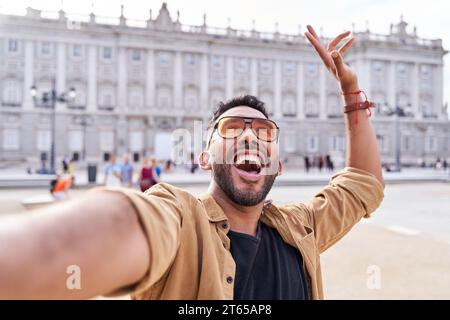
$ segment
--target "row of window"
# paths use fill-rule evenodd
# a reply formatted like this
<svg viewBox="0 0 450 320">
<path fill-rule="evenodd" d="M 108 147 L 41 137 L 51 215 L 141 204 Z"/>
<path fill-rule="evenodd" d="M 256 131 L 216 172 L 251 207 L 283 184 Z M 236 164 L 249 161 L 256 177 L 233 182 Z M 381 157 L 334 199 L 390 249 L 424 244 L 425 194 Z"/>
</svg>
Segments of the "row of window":
<svg viewBox="0 0 450 320">
<path fill-rule="evenodd" d="M 242 57 L 236 60 L 236 69 L 241 72 L 247 72 L 250 68 L 250 59 Z M 273 70 L 273 61 L 268 59 L 259 61 L 259 69 L 264 74 L 270 74 Z M 282 63 L 282 70 L 285 75 L 295 75 L 296 63 L 291 61 L 287 61 Z M 407 63 L 398 63 L 396 66 L 396 71 L 399 77 L 407 78 L 410 67 Z M 420 75 L 422 79 L 429 79 L 432 73 L 432 65 L 421 64 L 419 68 Z M 16 39 L 7 39 L 7 51 L 11 53 L 18 53 L 20 42 Z M 46 56 L 51 55 L 52 43 L 44 41 L 40 43 L 40 54 Z M 373 61 L 372 68 L 375 74 L 383 74 L 386 64 L 384 61 Z M 158 52 L 158 62 L 163 65 L 171 63 L 171 54 L 168 52 Z M 83 46 L 78 44 L 71 45 L 71 53 L 73 57 L 79 58 L 83 56 Z M 211 66 L 217 68 L 222 68 L 224 64 L 223 56 L 213 55 L 211 58 Z M 101 56 L 106 60 L 111 60 L 113 57 L 113 47 L 101 47 Z M 316 76 L 318 72 L 319 66 L 317 63 L 311 63 L 307 65 L 307 75 L 312 76 Z M 197 62 L 196 55 L 188 53 L 183 56 L 185 56 L 185 64 L 189 66 L 194 66 Z M 142 57 L 142 49 L 131 49 L 131 60 L 136 61 L 141 61 Z"/>
<path fill-rule="evenodd" d="M 413 66 L 406 63 L 397 63 L 396 66 L 396 72 L 398 77 L 401 78 L 407 78 L 409 77 L 409 73 L 412 67 Z M 376 76 L 377 75 L 382 75 L 385 71 L 387 66 L 387 62 L 381 61 L 374 61 L 372 64 L 372 69 Z M 419 74 L 422 79 L 430 79 L 430 78 L 432 74 L 432 66 L 430 65 L 424 64 L 420 64 L 419 69 Z"/>
<path fill-rule="evenodd" d="M 20 132 L 18 129 L 8 128 L 3 130 L 3 141 L 2 146 L 3 150 L 20 150 Z M 67 146 L 69 151 L 76 151 L 80 152 L 84 150 L 85 144 L 84 134 L 83 130 L 69 130 L 68 135 Z M 99 132 L 99 150 L 103 152 L 113 152 L 115 148 L 115 136 L 113 131 L 108 131 L 104 130 Z M 51 147 L 51 131 L 46 129 L 41 129 L 36 131 L 36 150 L 43 152 L 50 151 Z M 129 134 L 128 144 L 130 151 L 142 151 L 144 148 L 144 135 L 142 131 L 131 131 Z"/>
<path fill-rule="evenodd" d="M 262 74 L 269 74 L 273 72 L 274 65 L 274 61 L 269 59 L 264 59 L 259 61 L 258 60 L 259 69 Z M 242 57 L 236 59 L 236 70 L 240 72 L 248 72 L 250 68 L 250 59 Z M 286 61 L 282 63 L 282 72 L 286 75 L 294 75 L 296 71 L 296 63 L 291 61 Z M 84 54 L 84 45 L 75 44 L 70 46 L 71 55 L 75 58 L 81 58 Z M 224 56 L 216 55 L 211 55 L 211 66 L 214 68 L 223 68 L 225 64 Z M 45 42 L 40 42 L 39 49 L 40 54 L 44 56 L 50 56 L 52 52 L 52 43 L 44 41 Z M 158 52 L 158 62 L 162 65 L 169 65 L 172 60 L 172 54 L 169 52 Z M 194 66 L 199 63 L 196 55 L 191 53 L 184 54 L 185 66 Z M 112 47 L 101 47 L 101 57 L 105 60 L 112 60 L 114 51 Z M 19 51 L 19 41 L 16 39 L 8 39 L 8 52 L 14 53 Z M 131 49 L 131 61 L 141 61 L 142 57 L 142 49 Z M 318 63 L 312 63 L 307 65 L 307 69 L 308 75 L 313 76 L 317 74 L 318 67 Z"/>
<path fill-rule="evenodd" d="M 3 130 L 2 149 L 11 151 L 20 149 L 20 132 L 18 129 L 8 128 Z M 81 130 L 72 130 L 68 132 L 68 150 L 74 152 L 81 152 L 85 146 L 84 132 Z M 113 152 L 115 148 L 115 135 L 113 131 L 99 131 L 99 150 L 103 152 Z M 38 151 L 43 152 L 49 151 L 51 147 L 51 130 L 38 130 L 36 133 L 36 147 Z M 128 144 L 130 152 L 138 152 L 144 150 L 144 133 L 141 131 L 131 131 L 129 134 Z M 345 151 L 345 138 L 342 134 L 329 137 L 328 146 L 328 150 L 334 152 L 341 152 Z M 298 136 L 294 133 L 287 132 L 284 136 L 284 151 L 288 153 L 292 153 L 297 151 L 298 141 Z M 319 136 L 309 134 L 306 138 L 306 152 L 313 153 L 320 151 L 320 141 Z M 389 144 L 389 136 L 377 134 L 377 139 L 381 153 L 388 153 L 392 148 Z M 412 136 L 408 135 L 403 135 L 401 141 L 401 145 L 402 151 L 407 152 L 414 151 L 414 140 Z M 436 152 L 438 148 L 438 143 L 437 136 L 426 136 L 425 145 L 425 152 Z"/>
</svg>

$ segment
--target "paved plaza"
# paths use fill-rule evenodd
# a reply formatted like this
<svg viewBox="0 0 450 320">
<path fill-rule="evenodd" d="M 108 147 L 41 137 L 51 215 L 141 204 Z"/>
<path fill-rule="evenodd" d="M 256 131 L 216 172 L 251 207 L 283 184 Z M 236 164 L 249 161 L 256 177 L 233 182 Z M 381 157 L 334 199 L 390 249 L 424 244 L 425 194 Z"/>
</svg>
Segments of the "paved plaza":
<svg viewBox="0 0 450 320">
<path fill-rule="evenodd" d="M 385 191 L 385 200 L 372 218 L 363 220 L 341 241 L 322 255 L 322 263 L 326 298 L 333 299 L 450 299 L 450 183 L 422 183 L 420 184 L 401 184 L 387 185 Z M 2 189 L 0 193 L 0 216 L 11 212 L 22 215 L 28 213 L 21 204 L 23 199 L 48 192 L 44 189 Z M 288 203 L 294 201 L 307 202 L 322 186 L 284 187 L 274 187 L 269 196 L 277 203 Z M 379 286 L 373 288 L 369 283 L 375 269 L 379 277 Z M 195 195 L 207 190 L 205 186 L 185 187 Z M 85 193 L 86 189 L 71 190 L 71 197 L 77 197 Z"/>
</svg>

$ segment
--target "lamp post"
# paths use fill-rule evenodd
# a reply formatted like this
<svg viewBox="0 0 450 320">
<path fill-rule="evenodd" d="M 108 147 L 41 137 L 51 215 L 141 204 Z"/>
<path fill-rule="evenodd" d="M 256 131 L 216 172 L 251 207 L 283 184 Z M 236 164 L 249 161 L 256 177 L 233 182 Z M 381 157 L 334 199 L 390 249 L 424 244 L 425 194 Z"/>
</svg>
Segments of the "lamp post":
<svg viewBox="0 0 450 320">
<path fill-rule="evenodd" d="M 405 110 L 397 105 L 394 109 L 386 105 L 382 108 L 382 114 L 388 116 L 393 116 L 394 118 L 394 123 L 395 145 L 395 170 L 393 171 L 401 171 L 401 135 L 399 121 L 399 117 L 407 116 L 406 115 Z"/>
<path fill-rule="evenodd" d="M 68 102 L 74 99 L 76 95 L 76 92 L 74 88 L 70 88 L 69 93 L 64 93 L 58 94 L 55 89 L 55 81 L 53 78 L 52 83 L 52 89 L 47 92 L 43 92 L 41 97 L 38 97 L 37 93 L 38 93 L 37 87 L 34 84 L 30 89 L 30 93 L 33 99 L 35 106 L 41 106 L 45 108 L 50 108 L 52 112 L 51 131 L 51 139 L 50 170 L 50 174 L 55 174 L 55 155 L 56 151 L 55 148 L 56 114 L 56 102 Z"/>
<path fill-rule="evenodd" d="M 75 118 L 75 122 L 83 127 L 83 142 L 82 159 L 83 163 L 86 159 L 86 146 L 87 142 L 86 135 L 86 129 L 88 125 L 92 125 L 93 121 L 93 119 L 91 116 L 84 114 L 82 115 L 80 115 Z"/>
</svg>

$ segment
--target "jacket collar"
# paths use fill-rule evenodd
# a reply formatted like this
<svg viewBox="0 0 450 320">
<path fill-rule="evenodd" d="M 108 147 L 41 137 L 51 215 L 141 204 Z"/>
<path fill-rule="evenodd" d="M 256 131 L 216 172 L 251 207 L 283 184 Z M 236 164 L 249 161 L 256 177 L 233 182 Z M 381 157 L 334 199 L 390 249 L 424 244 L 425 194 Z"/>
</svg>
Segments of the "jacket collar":
<svg viewBox="0 0 450 320">
<path fill-rule="evenodd" d="M 218 222 L 227 221 L 228 219 L 223 210 L 220 206 L 215 200 L 212 195 L 207 192 L 201 194 L 198 198 L 203 204 L 205 208 L 210 222 Z M 262 216 L 267 214 L 271 215 L 272 210 L 268 210 L 268 208 L 272 208 L 276 207 L 272 204 L 272 200 L 266 200 L 264 204 L 263 209 Z"/>
</svg>

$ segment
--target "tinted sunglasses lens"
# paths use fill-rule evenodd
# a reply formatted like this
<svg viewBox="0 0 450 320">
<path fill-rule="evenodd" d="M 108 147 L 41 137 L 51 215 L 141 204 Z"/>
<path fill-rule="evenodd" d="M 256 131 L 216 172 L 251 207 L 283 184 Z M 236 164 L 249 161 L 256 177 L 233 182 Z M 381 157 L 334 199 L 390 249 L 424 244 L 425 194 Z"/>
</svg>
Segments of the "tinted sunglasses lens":
<svg viewBox="0 0 450 320">
<path fill-rule="evenodd" d="M 257 137 L 262 140 L 270 142 L 274 141 L 277 137 L 278 128 L 274 122 L 264 119 L 254 119 L 252 125 L 252 127 Z"/>
<path fill-rule="evenodd" d="M 219 135 L 224 138 L 235 138 L 239 136 L 243 131 L 245 128 L 245 123 L 244 119 L 236 118 L 222 118 L 218 123 L 218 127 L 217 127 Z"/>
</svg>

